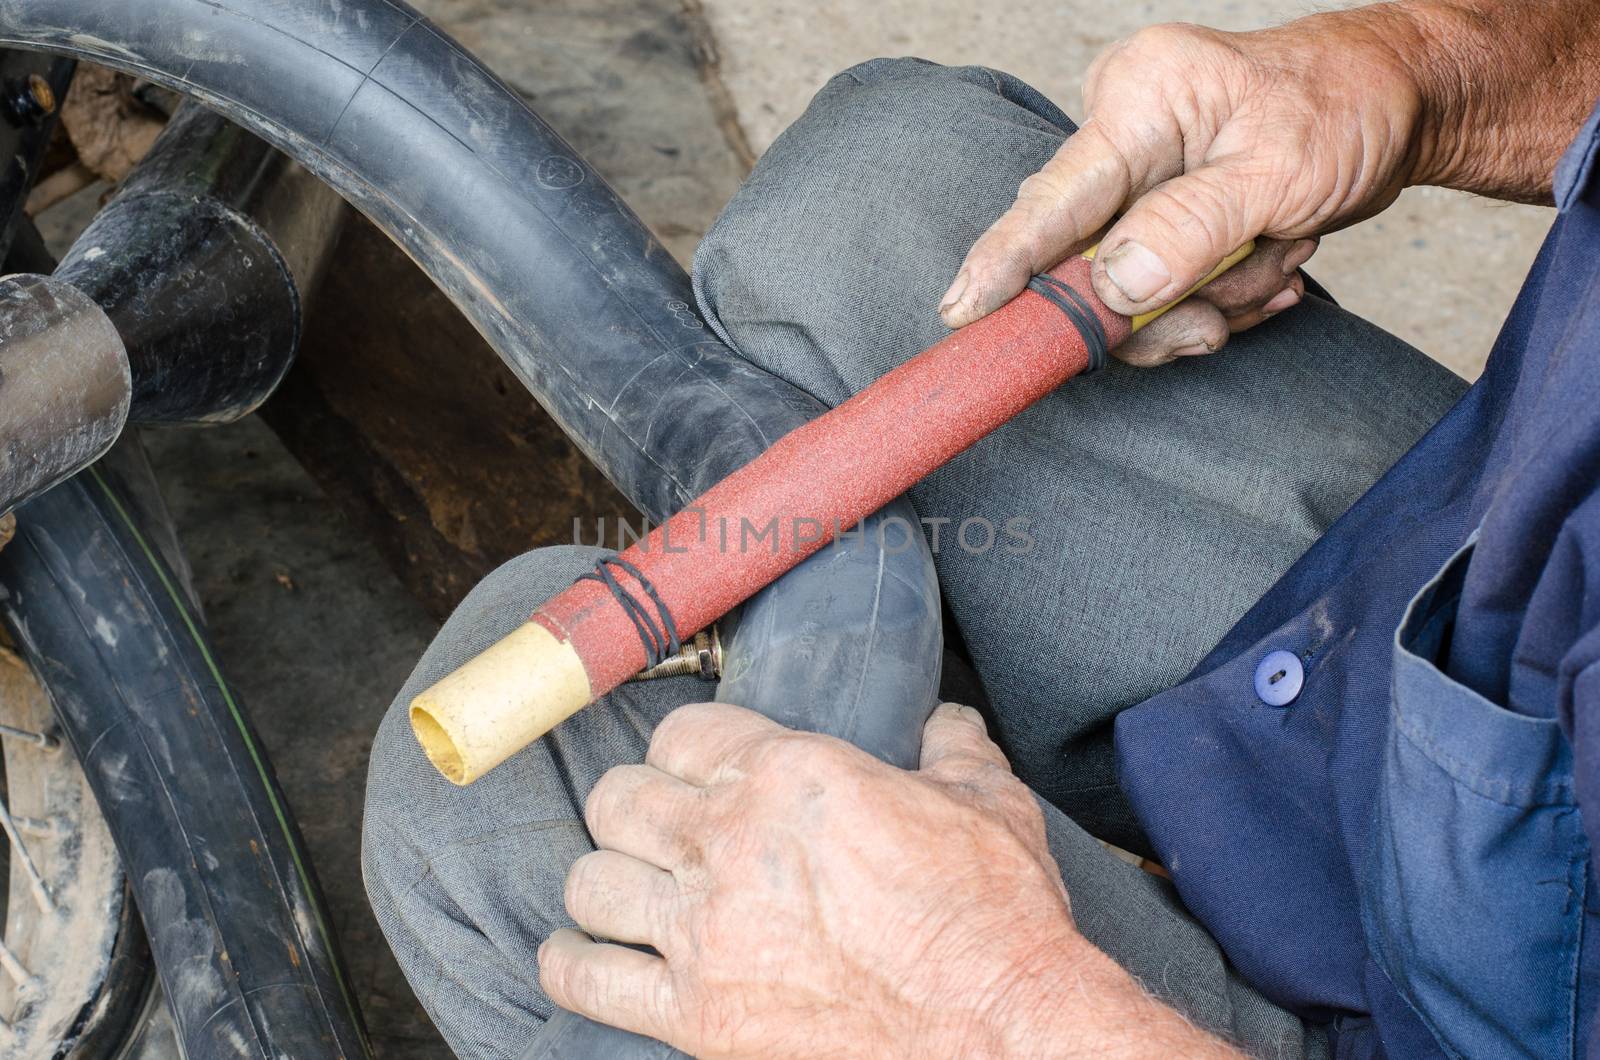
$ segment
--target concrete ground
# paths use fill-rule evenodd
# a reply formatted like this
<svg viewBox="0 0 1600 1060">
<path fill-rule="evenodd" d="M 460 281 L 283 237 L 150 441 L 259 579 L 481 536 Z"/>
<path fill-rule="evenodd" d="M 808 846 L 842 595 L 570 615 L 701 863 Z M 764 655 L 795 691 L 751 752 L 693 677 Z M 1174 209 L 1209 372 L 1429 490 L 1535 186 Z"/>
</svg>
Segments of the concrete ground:
<svg viewBox="0 0 1600 1060">
<path fill-rule="evenodd" d="M 1026 13 L 956 0 L 564 0 L 425 0 L 419 6 L 480 54 L 599 166 L 683 260 L 743 171 L 831 73 L 871 56 L 913 54 L 946 62 L 997 65 L 1030 80 L 1076 113 L 1080 75 L 1097 49 L 1142 25 L 1175 17 L 1240 29 L 1301 14 L 1307 5 L 1269 0 L 1158 0 L 1110 5 L 1084 0 L 1030 6 Z M 400 976 L 364 903 L 357 856 L 366 757 L 377 721 L 436 626 L 362 537 L 261 423 L 252 418 L 229 428 L 155 435 L 149 439 L 223 662 L 267 742 L 319 869 L 380 1057 L 444 1056 L 442 1044 Z M 1328 239 L 1310 269 L 1342 301 L 1470 377 L 1475 376 L 1551 215 L 1544 209 L 1500 206 L 1435 190 L 1413 190 L 1385 216 Z M 96 190 L 41 222 L 59 250 L 92 208 Z"/>
</svg>

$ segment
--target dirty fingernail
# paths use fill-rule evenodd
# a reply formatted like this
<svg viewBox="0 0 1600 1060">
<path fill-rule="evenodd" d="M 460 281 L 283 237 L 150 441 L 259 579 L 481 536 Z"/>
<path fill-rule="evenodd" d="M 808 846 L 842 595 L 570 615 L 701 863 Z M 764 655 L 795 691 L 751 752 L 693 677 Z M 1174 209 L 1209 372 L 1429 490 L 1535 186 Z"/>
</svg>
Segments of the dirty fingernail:
<svg viewBox="0 0 1600 1060">
<path fill-rule="evenodd" d="M 1198 343 L 1177 348 L 1172 351 L 1172 355 L 1177 358 L 1206 355 L 1215 352 L 1211 347 L 1203 343 Z"/>
<path fill-rule="evenodd" d="M 1263 306 L 1263 312 L 1269 315 L 1281 312 L 1295 305 L 1300 299 L 1300 294 L 1293 286 L 1282 290 Z"/>
<path fill-rule="evenodd" d="M 956 307 L 969 286 L 970 278 L 966 270 L 962 268 L 942 298 L 939 307 L 941 315 L 949 315 Z"/>
<path fill-rule="evenodd" d="M 1296 242 L 1286 251 L 1282 264 L 1282 269 L 1285 276 L 1291 275 L 1309 260 L 1317 248 L 1317 240 L 1305 239 Z"/>
<path fill-rule="evenodd" d="M 1142 302 L 1152 297 L 1170 282 L 1172 274 L 1164 262 L 1153 252 L 1139 243 L 1131 241 L 1123 244 L 1105 258 L 1105 273 L 1131 302 Z"/>
</svg>

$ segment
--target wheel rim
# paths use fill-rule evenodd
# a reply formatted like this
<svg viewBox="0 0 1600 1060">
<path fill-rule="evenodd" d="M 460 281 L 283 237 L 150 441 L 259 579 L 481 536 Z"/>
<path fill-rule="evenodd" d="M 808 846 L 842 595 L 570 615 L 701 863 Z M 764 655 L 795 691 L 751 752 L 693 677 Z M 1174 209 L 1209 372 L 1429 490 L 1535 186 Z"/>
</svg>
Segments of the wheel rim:
<svg viewBox="0 0 1600 1060">
<path fill-rule="evenodd" d="M 116 849 L 77 759 L 56 733 L 50 701 L 27 663 L 9 648 L 0 647 L 0 745 L 3 749 L 5 781 L 0 813 L 7 862 L 4 931 L 0 946 L 0 1052 L 22 1058 L 84 1056 L 115 1046 L 109 1042 L 86 1052 L 78 1047 L 103 1040 L 106 1021 L 126 1019 L 127 998 L 118 998 L 117 974 L 131 971 L 118 957 L 140 930 L 132 914 Z"/>
</svg>

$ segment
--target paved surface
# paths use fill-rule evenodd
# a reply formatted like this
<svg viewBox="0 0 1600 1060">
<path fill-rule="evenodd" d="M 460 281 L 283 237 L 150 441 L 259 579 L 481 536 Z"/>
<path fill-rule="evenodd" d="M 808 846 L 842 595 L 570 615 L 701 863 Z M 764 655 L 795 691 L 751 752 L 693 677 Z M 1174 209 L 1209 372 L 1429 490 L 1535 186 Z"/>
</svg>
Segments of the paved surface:
<svg viewBox="0 0 1600 1060">
<path fill-rule="evenodd" d="M 855 62 L 882 55 L 914 55 L 951 64 L 979 64 L 1002 68 L 1036 85 L 1071 114 L 1081 114 L 1081 78 L 1094 56 L 1106 45 L 1150 23 L 1180 19 L 1237 31 L 1277 23 L 1304 14 L 1312 6 L 1296 0 L 1153 0 L 1112 4 L 1078 0 L 1015 7 L 954 0 L 712 0 L 702 0 L 721 56 L 721 73 L 753 148 L 761 151 L 801 111 L 810 95 L 833 73 Z M 1503 205 L 1435 189 L 1411 189 L 1383 216 L 1328 238 L 1308 269 L 1344 304 L 1429 353 L 1466 377 L 1475 377 L 1552 216 L 1543 208 Z M 1351 0 L 1315 5 L 1352 8 Z"/>
<path fill-rule="evenodd" d="M 1239 29 L 1298 13 L 1299 5 L 1256 0 L 1034 5 L 1029 22 L 962 0 L 686 0 L 446 0 L 424 0 L 421 7 L 481 54 L 611 178 L 681 260 L 685 259 L 752 156 L 767 145 L 830 74 L 865 57 L 904 54 L 1003 67 L 1033 82 L 1076 112 L 1080 75 L 1097 49 L 1144 24 L 1178 16 Z M 222 659 L 266 741 L 310 845 L 381 1057 L 438 1057 L 446 1052 L 388 955 L 363 900 L 357 857 L 361 801 L 370 737 L 383 710 L 435 627 L 362 537 L 257 420 L 210 431 L 165 433 L 149 439 Z M 1468 375 L 1475 374 L 1549 219 L 1547 210 L 1497 206 L 1442 192 L 1419 189 L 1380 219 L 1329 239 L 1311 270 L 1345 302 Z M 92 212 L 99 187 L 50 213 L 41 224 L 59 251 Z M 1485 261 L 1499 271 L 1487 288 L 1477 278 Z M 147 1060 L 173 1055 L 170 1046 L 147 1051 Z"/>
</svg>

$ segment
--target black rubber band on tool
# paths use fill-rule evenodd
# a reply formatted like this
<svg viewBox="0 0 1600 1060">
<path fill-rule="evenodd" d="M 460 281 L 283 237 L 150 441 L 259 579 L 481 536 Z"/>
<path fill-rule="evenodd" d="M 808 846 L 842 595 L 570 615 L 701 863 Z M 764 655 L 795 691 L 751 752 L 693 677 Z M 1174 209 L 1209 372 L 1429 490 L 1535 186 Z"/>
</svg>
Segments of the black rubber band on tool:
<svg viewBox="0 0 1600 1060">
<path fill-rule="evenodd" d="M 1097 371 L 1104 366 L 1108 358 L 1108 344 L 1103 324 L 1083 295 L 1066 283 L 1048 274 L 1037 274 L 1026 286 L 1059 308 L 1083 338 L 1088 355 L 1088 364 L 1084 373 Z"/>
<path fill-rule="evenodd" d="M 615 554 L 597 559 L 594 571 L 579 575 L 575 581 L 591 580 L 599 582 L 609 590 L 632 622 L 645 648 L 648 667 L 653 667 L 681 651 L 681 641 L 671 614 L 652 584 L 637 567 Z M 654 604 L 660 620 L 659 627 L 648 609 L 619 582 L 609 565 L 618 566 L 636 581 Z"/>
</svg>

